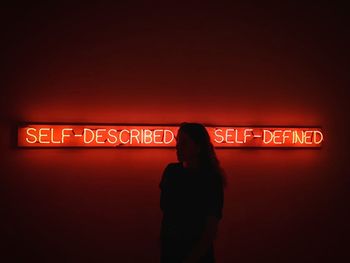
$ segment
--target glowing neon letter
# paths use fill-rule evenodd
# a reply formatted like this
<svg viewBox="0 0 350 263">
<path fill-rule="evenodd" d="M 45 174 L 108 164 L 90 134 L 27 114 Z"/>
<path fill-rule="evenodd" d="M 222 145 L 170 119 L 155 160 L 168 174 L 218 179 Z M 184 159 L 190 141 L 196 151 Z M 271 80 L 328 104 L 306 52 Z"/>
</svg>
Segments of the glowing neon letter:
<svg viewBox="0 0 350 263">
<path fill-rule="evenodd" d="M 84 138 L 84 142 L 85 144 L 89 144 L 93 141 L 95 136 L 94 135 L 94 131 L 88 128 L 84 128 L 84 132 L 82 133 L 84 133 L 84 137 L 82 138 Z M 91 136 L 91 140 L 89 141 L 87 141 L 87 132 L 90 132 Z"/>
<path fill-rule="evenodd" d="M 271 131 L 264 129 L 263 132 L 263 143 L 265 144 L 269 144 L 273 139 L 273 133 Z M 266 141 L 266 136 L 267 138 L 266 133 L 268 132 L 270 134 L 271 138 L 269 141 Z"/>
<path fill-rule="evenodd" d="M 241 143 L 242 145 L 243 141 L 239 141 L 238 138 L 238 129 L 235 130 L 236 136 L 236 141 L 237 143 Z"/>
<path fill-rule="evenodd" d="M 26 141 L 31 144 L 36 143 L 37 141 L 37 137 L 33 134 L 32 134 L 28 131 L 36 131 L 36 129 L 34 128 L 29 128 L 25 130 L 27 131 L 26 132 L 28 136 L 30 136 L 34 137 L 34 140 L 28 140 L 30 139 L 26 137 Z"/>
<path fill-rule="evenodd" d="M 54 141 L 54 128 L 51 128 L 51 143 L 52 143 L 56 144 L 54 143 L 59 144 L 62 142 L 60 141 Z"/>
<path fill-rule="evenodd" d="M 314 131 L 314 143 L 316 144 L 320 144 L 321 143 L 323 139 L 323 135 L 322 132 L 318 131 Z M 316 134 L 319 134 L 320 136 L 320 140 L 318 141 L 316 141 Z"/>
<path fill-rule="evenodd" d="M 103 136 L 103 135 L 98 133 L 106 131 L 106 129 L 97 129 L 96 131 L 96 135 L 95 139 L 96 143 L 102 144 L 106 142 L 104 141 L 98 141 L 98 138 L 102 138 Z"/>
<path fill-rule="evenodd" d="M 284 130 L 283 133 L 283 145 L 285 142 L 286 138 L 289 138 L 289 135 L 286 135 L 287 132 L 291 132 L 291 130 Z"/>
<path fill-rule="evenodd" d="M 165 144 L 169 144 L 173 141 L 174 137 L 175 136 L 171 130 L 166 129 L 165 131 L 164 129 L 164 142 Z M 166 134 L 167 132 L 171 134 L 171 138 L 167 143 L 166 138 Z"/>
<path fill-rule="evenodd" d="M 248 135 L 249 136 L 253 136 L 251 134 L 247 134 L 247 130 L 248 131 L 250 132 L 254 130 L 252 129 L 245 129 L 244 132 L 244 143 L 246 143 Z"/>
<path fill-rule="evenodd" d="M 152 131 L 148 129 L 145 129 L 144 132 L 144 142 L 145 144 L 149 144 L 152 143 Z M 148 138 L 148 142 L 147 140 Z"/>
<path fill-rule="evenodd" d="M 228 134 L 229 131 L 233 131 L 234 133 L 235 129 L 231 129 L 229 128 L 227 129 L 226 130 L 226 143 L 234 143 L 234 141 L 228 141 L 228 137 L 230 136 L 230 137 L 234 136 L 232 134 Z"/>
<path fill-rule="evenodd" d="M 122 133 L 124 132 L 128 132 L 129 134 L 129 139 L 130 137 L 130 133 L 127 129 L 123 129 L 120 133 L 119 136 L 119 140 L 122 144 L 126 144 L 129 143 L 130 139 L 127 141 L 126 142 L 122 141 Z"/>
<path fill-rule="evenodd" d="M 281 144 L 283 143 L 279 141 L 278 143 L 276 140 L 276 138 L 280 138 L 282 136 L 280 135 L 276 135 L 277 131 L 278 133 L 282 132 L 281 133 L 283 132 L 280 130 L 275 130 L 274 133 L 274 140 L 273 138 L 274 144 Z"/>
<path fill-rule="evenodd" d="M 51 129 L 49 128 L 42 128 L 40 129 L 39 130 L 39 142 L 42 143 L 50 143 L 50 141 L 43 141 L 42 138 L 44 137 L 48 137 L 48 134 L 42 132 L 44 131 L 48 131 Z"/>
<path fill-rule="evenodd" d="M 219 132 L 217 131 L 222 132 L 222 129 L 215 129 L 214 134 L 216 136 L 222 137 L 221 138 L 221 140 L 220 141 L 215 138 L 214 139 L 215 142 L 218 143 L 222 143 L 224 141 L 224 137 L 220 134 L 216 133 Z"/>
<path fill-rule="evenodd" d="M 140 143 L 138 136 L 140 135 L 140 131 L 136 129 L 131 129 L 130 132 L 130 144 L 133 144 L 133 142 L 132 138 L 135 138 L 137 141 L 139 145 Z M 136 132 L 137 134 L 138 135 L 133 135 L 133 132 Z"/>
<path fill-rule="evenodd" d="M 69 134 L 65 134 L 65 131 L 71 131 L 74 129 L 68 128 L 63 128 L 62 131 L 62 138 L 61 136 L 62 140 L 62 143 L 64 143 L 64 137 L 70 137 L 70 135 Z"/>
<path fill-rule="evenodd" d="M 155 129 L 153 133 L 154 137 L 154 143 L 161 144 L 162 144 L 162 141 L 157 142 L 156 139 L 156 137 L 161 137 L 160 133 L 158 136 L 156 133 L 157 132 L 161 132 L 164 130 L 160 129 L 156 129 L 156 131 Z"/>
<path fill-rule="evenodd" d="M 118 131 L 115 129 L 109 129 L 108 134 L 110 137 L 114 138 L 113 142 L 108 136 L 107 140 L 109 143 L 114 144 L 117 142 L 117 136 L 111 133 L 114 132 L 116 133 Z"/>
<path fill-rule="evenodd" d="M 305 131 L 304 135 L 305 143 L 306 144 L 312 144 L 311 138 L 311 134 L 314 132 L 311 131 Z M 310 141 L 307 141 L 307 139 L 310 139 Z M 310 135 L 307 135 L 308 134 Z"/>
</svg>

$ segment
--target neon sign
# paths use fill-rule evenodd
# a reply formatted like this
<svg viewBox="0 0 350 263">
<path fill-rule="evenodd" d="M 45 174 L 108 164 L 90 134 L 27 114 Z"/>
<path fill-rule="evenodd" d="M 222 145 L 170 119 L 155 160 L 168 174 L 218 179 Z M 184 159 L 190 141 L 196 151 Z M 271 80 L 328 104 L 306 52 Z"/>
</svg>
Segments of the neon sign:
<svg viewBox="0 0 350 263">
<path fill-rule="evenodd" d="M 119 125 L 51 124 L 27 124 L 22 126 L 18 127 L 18 147 L 44 147 L 48 148 L 53 147 L 112 147 L 116 148 L 135 147 L 176 147 L 176 135 L 179 127 L 175 125 Z M 320 148 L 324 140 L 323 132 L 321 128 L 315 127 L 255 127 L 213 126 L 206 126 L 212 142 L 215 148 L 240 148 L 245 147 L 268 148 Z"/>
</svg>

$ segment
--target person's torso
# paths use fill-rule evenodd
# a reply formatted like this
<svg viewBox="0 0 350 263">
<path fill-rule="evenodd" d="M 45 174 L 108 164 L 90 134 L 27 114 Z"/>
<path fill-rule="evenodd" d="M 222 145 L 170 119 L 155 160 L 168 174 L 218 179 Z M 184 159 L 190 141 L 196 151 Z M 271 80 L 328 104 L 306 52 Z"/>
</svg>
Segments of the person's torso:
<svg viewBox="0 0 350 263">
<path fill-rule="evenodd" d="M 186 169 L 179 163 L 175 164 L 167 175 L 167 177 L 162 187 L 163 216 L 162 225 L 162 230 L 163 234 L 182 236 L 195 236 L 200 234 L 203 229 L 205 221 L 205 210 L 207 201 L 206 188 L 207 190 L 206 181 L 206 174 L 203 172 L 193 172 Z"/>
</svg>

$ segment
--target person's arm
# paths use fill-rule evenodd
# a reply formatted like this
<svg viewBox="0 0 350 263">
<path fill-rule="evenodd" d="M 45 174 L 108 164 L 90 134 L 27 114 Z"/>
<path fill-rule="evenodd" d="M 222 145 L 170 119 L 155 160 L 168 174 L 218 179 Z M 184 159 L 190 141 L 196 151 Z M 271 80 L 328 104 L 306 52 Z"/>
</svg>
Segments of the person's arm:
<svg viewBox="0 0 350 263">
<path fill-rule="evenodd" d="M 173 164 L 171 163 L 169 163 L 165 168 L 163 171 L 159 185 L 160 191 L 160 208 L 163 212 L 166 205 L 167 200 L 166 191 L 166 187 L 168 179 L 168 175 L 172 168 Z"/>
<path fill-rule="evenodd" d="M 204 230 L 202 236 L 198 242 L 194 247 L 190 254 L 185 260 L 183 263 L 195 263 L 199 261 L 201 257 L 205 255 L 213 241 L 216 238 L 217 234 L 219 220 L 217 217 L 213 216 L 207 216 L 207 218 Z"/>
</svg>

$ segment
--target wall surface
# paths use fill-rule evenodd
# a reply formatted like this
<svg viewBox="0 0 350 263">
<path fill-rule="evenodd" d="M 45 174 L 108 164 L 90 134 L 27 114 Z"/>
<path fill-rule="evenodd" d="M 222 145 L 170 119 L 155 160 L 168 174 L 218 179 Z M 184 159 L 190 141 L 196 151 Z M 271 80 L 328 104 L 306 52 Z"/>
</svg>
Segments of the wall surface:
<svg viewBox="0 0 350 263">
<path fill-rule="evenodd" d="M 325 134 L 324 147 L 318 150 L 278 150 L 218 149 L 217 154 L 228 175 L 229 185 L 225 192 L 224 214 L 215 245 L 217 262 L 302 262 L 331 262 L 345 246 L 345 214 L 349 169 L 345 165 L 346 128 L 349 114 L 345 111 L 348 62 L 345 56 L 346 44 L 345 12 L 342 6 L 316 6 L 220 5 L 192 4 L 188 2 L 182 5 L 118 4 L 112 5 L 78 5 L 54 6 L 34 4 L 4 8 L 2 19 L 3 30 L 1 104 L 1 177 L 2 237 L 5 243 L 3 256 L 18 262 L 26 262 L 32 259 L 36 262 L 159 262 L 158 238 L 162 213 L 159 207 L 159 183 L 162 171 L 168 163 L 176 161 L 175 149 L 19 149 L 15 147 L 16 126 L 20 121 L 41 122 L 150 123 L 163 124 L 187 121 L 224 125 L 285 125 L 322 126 Z"/>
</svg>

